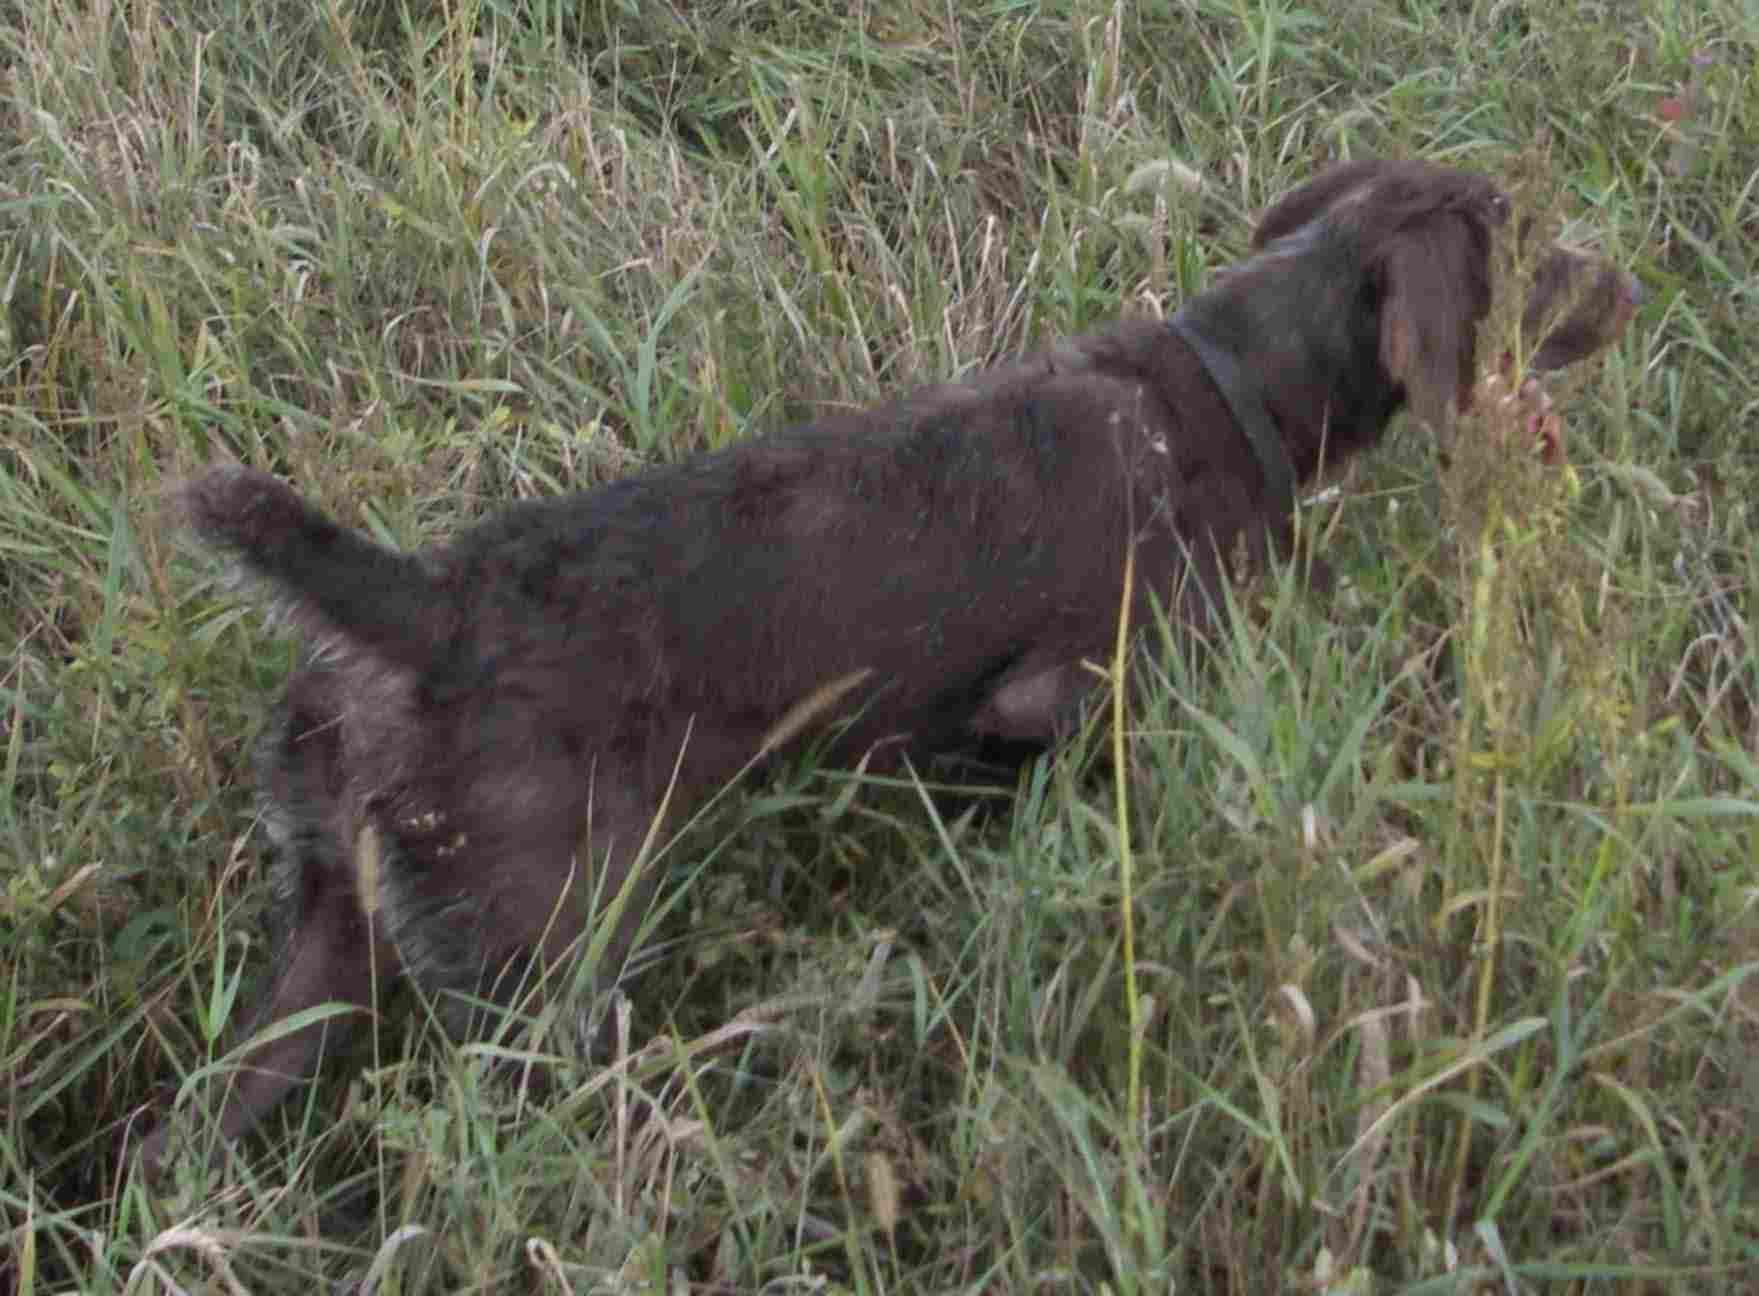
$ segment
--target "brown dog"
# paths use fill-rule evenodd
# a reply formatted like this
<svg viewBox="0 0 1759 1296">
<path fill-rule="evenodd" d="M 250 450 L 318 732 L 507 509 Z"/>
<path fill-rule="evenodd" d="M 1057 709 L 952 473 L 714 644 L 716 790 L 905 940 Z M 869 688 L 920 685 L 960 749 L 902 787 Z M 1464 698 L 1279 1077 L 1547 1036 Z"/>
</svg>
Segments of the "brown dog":
<svg viewBox="0 0 1759 1296">
<path fill-rule="evenodd" d="M 974 378 L 660 468 L 579 495 L 512 506 L 441 547 L 397 554 L 329 521 L 271 476 L 220 466 L 189 482 L 183 497 L 193 529 L 266 583 L 315 647 L 291 681 L 259 754 L 265 820 L 278 853 L 279 905 L 290 927 L 259 1025 L 332 1000 L 370 1008 L 377 974 L 408 973 L 431 992 L 482 992 L 510 971 L 567 965 L 595 908 L 622 891 L 626 900 L 600 965 L 620 966 L 652 889 L 640 866 L 651 828 L 678 824 L 713 791 L 800 729 L 841 722 L 829 750 L 842 758 L 937 750 L 985 737 L 1051 743 L 1080 707 L 1116 631 L 1127 551 L 1134 554 L 1133 625 L 1146 625 L 1157 602 L 1178 621 L 1207 616 L 1224 555 L 1283 534 L 1300 480 L 1378 440 L 1403 406 L 1438 426 L 1471 402 L 1477 330 L 1490 305 L 1494 239 L 1509 202 L 1487 178 L 1420 162 L 1341 164 L 1287 196 L 1262 218 L 1253 255 L 1167 321 L 1129 320 Z M 1543 250 L 1525 309 L 1529 335 L 1550 326 L 1533 363 L 1551 369 L 1586 355 L 1616 335 L 1640 294 L 1631 277 L 1571 250 Z M 245 1130 L 318 1062 L 323 1029 L 313 1025 L 250 1052 L 225 1101 L 219 1128 L 228 1139 Z M 163 1157 L 163 1129 L 145 1151 Z"/>
</svg>

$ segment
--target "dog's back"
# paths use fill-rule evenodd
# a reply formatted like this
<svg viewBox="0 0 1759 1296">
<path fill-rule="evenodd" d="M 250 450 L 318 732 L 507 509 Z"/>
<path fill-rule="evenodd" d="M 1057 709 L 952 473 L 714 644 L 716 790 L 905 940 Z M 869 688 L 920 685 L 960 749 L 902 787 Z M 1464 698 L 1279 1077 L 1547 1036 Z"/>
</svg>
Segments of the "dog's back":
<svg viewBox="0 0 1759 1296">
<path fill-rule="evenodd" d="M 513 505 L 435 549 L 398 555 L 325 518 L 272 476 L 231 466 L 200 474 L 185 489 L 188 518 L 203 540 L 234 555 L 339 665 L 406 673 L 417 705 L 458 715 L 479 706 L 498 713 L 528 705 L 589 751 L 646 710 L 696 720 L 694 744 L 712 744 L 720 728 L 732 749 L 724 762 L 684 760 L 710 782 L 742 766 L 780 713 L 830 680 L 868 670 L 874 686 L 849 699 L 850 744 L 909 737 L 928 748 L 968 731 L 994 685 L 1027 653 L 1077 658 L 1102 646 L 1122 589 L 1119 556 L 1132 531 L 1186 543 L 1190 529 L 1167 508 L 1209 451 L 1177 425 L 1219 416 L 1221 409 L 1168 408 L 1137 360 L 1165 344 L 1160 325 L 1135 320 L 1088 340 L 1107 367 L 1075 348 L 883 409 L 757 439 L 569 497 Z M 1038 737 L 1052 738 L 1056 716 L 1045 715 Z M 675 750 L 656 758 L 669 773 Z"/>
</svg>

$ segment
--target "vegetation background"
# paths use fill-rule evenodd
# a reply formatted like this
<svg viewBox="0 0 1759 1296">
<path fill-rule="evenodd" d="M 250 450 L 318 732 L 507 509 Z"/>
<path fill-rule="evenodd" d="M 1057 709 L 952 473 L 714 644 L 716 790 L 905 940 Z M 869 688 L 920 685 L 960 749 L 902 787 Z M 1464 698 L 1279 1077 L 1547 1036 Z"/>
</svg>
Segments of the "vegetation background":
<svg viewBox="0 0 1759 1296">
<path fill-rule="evenodd" d="M 1749 1292 L 1759 1289 L 1759 779 L 1751 607 L 1759 314 L 1759 12 L 1751 1 L 1315 0 L 673 0 L 12 1 L 0 9 L 0 882 L 0 1291 Z M 119 1156 L 126 1127 L 224 1055 L 268 957 L 247 745 L 293 649 L 164 526 L 164 485 L 224 455 L 282 472 L 333 512 L 398 545 L 438 538 L 507 500 L 551 494 L 985 364 L 1125 312 L 1165 313 L 1246 248 L 1252 214 L 1332 158 L 1417 154 L 1496 172 L 1640 275 L 1651 297 L 1616 350 L 1553 390 L 1568 423 L 1569 472 L 1512 449 L 1495 417 L 1466 421 L 1446 448 L 1410 428 L 1302 511 L 1341 581 L 1322 599 L 1284 569 L 1257 581 L 1202 672 L 1168 654 L 1147 712 L 955 801 L 799 764 L 726 800 L 669 859 L 672 908 L 631 991 L 628 1053 L 604 1067 L 563 1046 L 558 1089 L 534 1104 L 473 1049 L 436 1039 L 418 1004 L 379 1023 L 364 1072 L 337 1069 L 212 1168 L 195 1158 L 154 1186 Z"/>
</svg>

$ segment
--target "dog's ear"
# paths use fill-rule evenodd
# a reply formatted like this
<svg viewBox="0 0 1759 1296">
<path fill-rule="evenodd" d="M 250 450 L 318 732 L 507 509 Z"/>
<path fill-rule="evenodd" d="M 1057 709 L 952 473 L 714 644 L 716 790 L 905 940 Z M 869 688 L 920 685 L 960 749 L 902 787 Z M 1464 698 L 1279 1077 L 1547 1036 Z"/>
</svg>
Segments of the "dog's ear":
<svg viewBox="0 0 1759 1296">
<path fill-rule="evenodd" d="M 1436 430 L 1445 430 L 1470 400 L 1477 322 L 1488 311 L 1487 236 L 1468 216 L 1454 210 L 1415 222 L 1385 238 L 1374 266 L 1381 292 L 1379 347 L 1384 372 L 1404 387 L 1411 410 Z"/>
</svg>

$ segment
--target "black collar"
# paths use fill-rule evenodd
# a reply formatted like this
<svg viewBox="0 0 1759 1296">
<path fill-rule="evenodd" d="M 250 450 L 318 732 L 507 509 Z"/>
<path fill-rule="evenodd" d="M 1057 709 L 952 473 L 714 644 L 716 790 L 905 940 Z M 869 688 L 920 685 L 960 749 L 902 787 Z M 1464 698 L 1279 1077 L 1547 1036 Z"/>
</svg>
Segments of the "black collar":
<svg viewBox="0 0 1759 1296">
<path fill-rule="evenodd" d="M 1294 508 L 1297 482 L 1294 467 L 1281 436 L 1262 401 L 1256 394 L 1253 386 L 1247 383 L 1234 356 L 1204 336 L 1194 317 L 1183 307 L 1167 323 L 1169 329 L 1192 349 L 1224 400 L 1240 429 L 1244 431 L 1278 511 L 1285 515 Z"/>
</svg>

